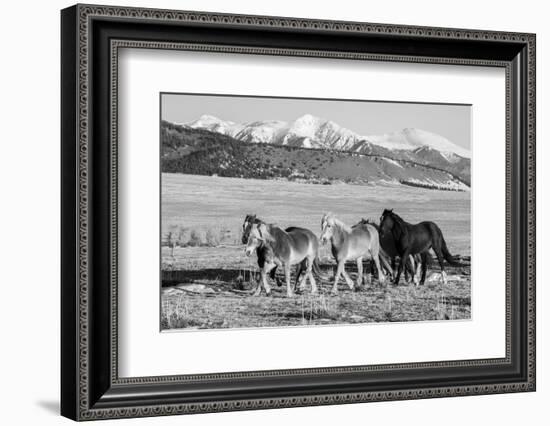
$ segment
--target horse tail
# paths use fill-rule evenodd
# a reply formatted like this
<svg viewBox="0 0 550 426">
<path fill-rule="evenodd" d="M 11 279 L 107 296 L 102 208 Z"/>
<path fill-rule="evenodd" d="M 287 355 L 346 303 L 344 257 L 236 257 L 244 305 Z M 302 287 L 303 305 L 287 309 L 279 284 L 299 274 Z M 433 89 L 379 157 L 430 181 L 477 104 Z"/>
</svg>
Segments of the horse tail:
<svg viewBox="0 0 550 426">
<path fill-rule="evenodd" d="M 313 261 L 312 265 L 312 269 L 315 274 L 316 275 L 322 280 L 328 281 L 332 278 L 331 277 L 330 275 L 322 271 L 320 267 L 319 261 L 317 257 Z"/>
<path fill-rule="evenodd" d="M 437 228 L 441 242 L 441 247 L 442 253 L 445 259 L 450 265 L 460 267 L 467 266 L 469 266 L 456 260 L 456 257 L 452 255 L 448 249 L 446 242 L 443 236 L 442 231 L 438 228 Z"/>
</svg>

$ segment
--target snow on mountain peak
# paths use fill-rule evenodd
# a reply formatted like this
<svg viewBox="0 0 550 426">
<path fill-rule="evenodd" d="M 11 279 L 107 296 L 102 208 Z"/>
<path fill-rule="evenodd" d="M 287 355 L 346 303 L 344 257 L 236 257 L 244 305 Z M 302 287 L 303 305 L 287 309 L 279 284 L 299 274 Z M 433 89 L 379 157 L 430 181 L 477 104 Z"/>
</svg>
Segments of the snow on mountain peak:
<svg viewBox="0 0 550 426">
<path fill-rule="evenodd" d="M 188 124 L 189 127 L 194 128 L 199 128 L 208 130 L 226 135 L 232 136 L 233 137 L 242 129 L 243 125 L 230 121 L 222 120 L 214 116 L 206 114 L 203 114 L 196 120 Z"/>
<path fill-rule="evenodd" d="M 305 114 L 294 121 L 290 127 L 289 132 L 293 133 L 298 136 L 314 136 L 317 130 L 322 123 L 322 120 L 314 116 L 309 114 Z"/>
<path fill-rule="evenodd" d="M 207 114 L 203 114 L 196 120 L 188 124 L 190 128 L 191 127 L 202 127 L 206 125 L 210 125 L 219 123 L 223 123 L 224 121 L 214 116 Z M 229 123 L 233 123 L 231 122 L 226 122 Z"/>
<path fill-rule="evenodd" d="M 470 150 L 459 146 L 453 143 L 444 137 L 440 135 L 420 129 L 414 128 L 406 128 L 400 131 L 381 135 L 365 136 L 365 139 L 372 143 L 386 148 L 392 150 L 396 149 L 405 150 L 412 150 L 426 146 L 444 153 L 452 153 L 466 158 L 470 158 L 471 154 Z"/>
<path fill-rule="evenodd" d="M 202 128 L 234 137 L 247 142 L 270 143 L 308 147 L 320 147 L 332 149 L 361 151 L 363 145 L 372 144 L 391 150 L 413 150 L 423 147 L 429 147 L 440 152 L 442 156 L 452 163 L 460 160 L 456 156 L 471 158 L 471 151 L 459 146 L 440 135 L 424 130 L 416 128 L 406 128 L 398 131 L 380 135 L 362 136 L 329 120 L 324 119 L 308 114 L 304 114 L 292 122 L 273 120 L 258 121 L 242 124 L 222 120 L 211 115 L 206 114 L 187 125 L 193 128 Z"/>
</svg>

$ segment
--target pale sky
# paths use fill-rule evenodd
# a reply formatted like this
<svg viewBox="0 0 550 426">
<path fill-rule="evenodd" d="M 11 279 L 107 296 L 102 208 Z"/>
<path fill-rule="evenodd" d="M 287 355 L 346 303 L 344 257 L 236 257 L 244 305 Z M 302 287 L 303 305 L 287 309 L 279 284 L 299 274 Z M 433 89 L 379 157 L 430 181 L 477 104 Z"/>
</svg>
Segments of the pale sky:
<svg viewBox="0 0 550 426">
<path fill-rule="evenodd" d="M 279 120 L 291 122 L 306 113 L 325 119 L 330 120 L 363 136 L 384 134 L 408 128 L 418 128 L 444 136 L 452 142 L 467 149 L 471 149 L 471 105 L 457 104 L 411 103 L 361 100 L 331 100 L 294 98 L 231 96 L 161 93 L 161 116 L 164 120 L 182 124 L 194 121 L 204 114 L 213 115 L 220 119 L 241 123 L 265 120 Z"/>
</svg>

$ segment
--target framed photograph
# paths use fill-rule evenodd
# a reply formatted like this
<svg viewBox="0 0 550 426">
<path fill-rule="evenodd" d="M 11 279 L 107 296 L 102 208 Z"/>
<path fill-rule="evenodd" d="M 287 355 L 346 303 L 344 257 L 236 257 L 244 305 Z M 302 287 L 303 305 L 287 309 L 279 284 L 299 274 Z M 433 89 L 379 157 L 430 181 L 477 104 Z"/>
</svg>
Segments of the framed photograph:
<svg viewBox="0 0 550 426">
<path fill-rule="evenodd" d="M 114 7 L 77 5 L 61 11 L 62 85 L 62 342 L 61 413 L 75 420 L 150 416 L 530 391 L 535 391 L 535 34 Z"/>
</svg>

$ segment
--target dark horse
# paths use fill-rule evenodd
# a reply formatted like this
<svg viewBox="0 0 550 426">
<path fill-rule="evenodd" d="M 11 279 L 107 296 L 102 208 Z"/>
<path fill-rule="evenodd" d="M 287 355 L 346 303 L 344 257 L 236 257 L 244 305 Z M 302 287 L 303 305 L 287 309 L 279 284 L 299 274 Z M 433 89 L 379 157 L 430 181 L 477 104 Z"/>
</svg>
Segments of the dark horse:
<svg viewBox="0 0 550 426">
<path fill-rule="evenodd" d="M 390 232 L 383 236 L 382 236 L 379 225 L 374 220 L 362 218 L 358 224 L 369 224 L 375 227 L 379 234 L 380 246 L 381 247 L 380 256 L 381 264 L 386 273 L 392 277 L 395 277 L 396 269 L 396 263 L 395 259 L 399 256 L 394 240 Z M 421 258 L 419 254 L 415 255 L 411 255 L 405 265 L 404 269 L 405 277 L 408 283 L 413 282 L 418 285 L 417 269 L 420 265 Z"/>
<path fill-rule="evenodd" d="M 380 232 L 384 239 L 388 235 L 392 236 L 398 253 L 400 257 L 400 261 L 394 283 L 398 284 L 401 272 L 402 272 L 406 261 L 410 255 L 420 254 L 422 263 L 422 273 L 420 284 L 423 285 L 425 281 L 429 251 L 431 249 L 434 251 L 441 269 L 441 275 L 445 285 L 447 282 L 446 274 L 444 268 L 444 258 L 450 264 L 454 266 L 465 266 L 454 259 L 448 249 L 441 230 L 434 222 L 426 221 L 413 225 L 405 221 L 391 209 L 385 209 L 380 219 Z"/>
</svg>

